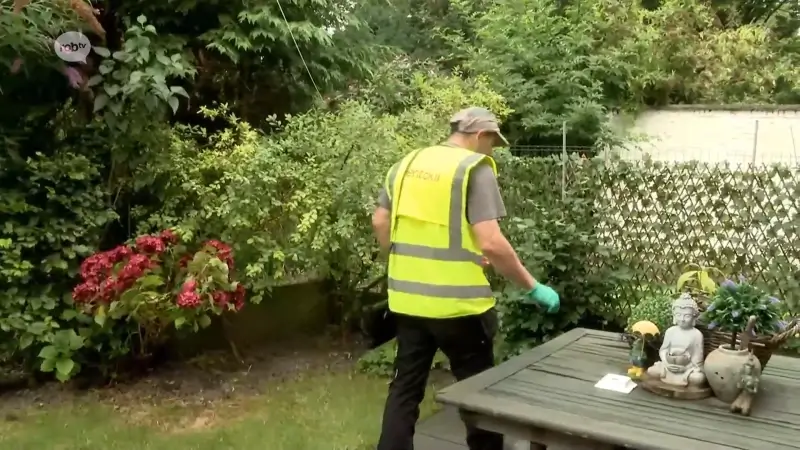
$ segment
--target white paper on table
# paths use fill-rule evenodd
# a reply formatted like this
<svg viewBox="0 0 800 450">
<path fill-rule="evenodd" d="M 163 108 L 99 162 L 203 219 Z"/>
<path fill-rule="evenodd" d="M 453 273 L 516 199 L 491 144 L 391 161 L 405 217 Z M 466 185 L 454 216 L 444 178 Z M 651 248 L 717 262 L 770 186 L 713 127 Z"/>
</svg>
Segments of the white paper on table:
<svg viewBox="0 0 800 450">
<path fill-rule="evenodd" d="M 596 388 L 618 392 L 626 394 L 630 393 L 637 385 L 630 377 L 616 374 L 606 374 L 595 386 Z"/>
</svg>

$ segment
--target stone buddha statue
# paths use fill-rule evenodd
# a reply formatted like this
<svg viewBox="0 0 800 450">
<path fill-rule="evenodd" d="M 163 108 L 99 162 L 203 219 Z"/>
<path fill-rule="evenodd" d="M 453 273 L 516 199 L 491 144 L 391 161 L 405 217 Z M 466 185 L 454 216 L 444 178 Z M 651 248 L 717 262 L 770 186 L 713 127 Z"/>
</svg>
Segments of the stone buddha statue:
<svg viewBox="0 0 800 450">
<path fill-rule="evenodd" d="M 676 386 L 687 386 L 702 387 L 707 379 L 703 371 L 703 334 L 694 327 L 699 311 L 696 301 L 688 294 L 684 293 L 674 301 L 672 308 L 674 326 L 665 331 L 659 353 L 660 361 L 656 363 L 646 371 L 649 376 L 660 379 L 664 383 Z"/>
</svg>

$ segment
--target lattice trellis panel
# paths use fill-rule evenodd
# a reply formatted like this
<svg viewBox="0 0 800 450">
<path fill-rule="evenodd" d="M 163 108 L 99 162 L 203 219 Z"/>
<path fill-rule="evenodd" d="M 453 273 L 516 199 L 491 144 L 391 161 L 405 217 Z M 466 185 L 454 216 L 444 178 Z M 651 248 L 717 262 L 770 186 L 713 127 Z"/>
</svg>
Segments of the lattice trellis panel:
<svg viewBox="0 0 800 450">
<path fill-rule="evenodd" d="M 673 284 L 685 264 L 692 263 L 716 267 L 730 273 L 742 274 L 783 297 L 795 308 L 800 300 L 800 246 L 797 239 L 800 229 L 800 174 L 788 166 L 735 166 L 695 163 L 635 162 L 621 161 L 607 164 L 603 170 L 598 170 L 597 231 L 607 245 L 620 251 L 616 257 L 634 271 L 636 282 L 625 288 L 629 302 L 635 302 L 642 287 L 656 283 Z"/>
</svg>

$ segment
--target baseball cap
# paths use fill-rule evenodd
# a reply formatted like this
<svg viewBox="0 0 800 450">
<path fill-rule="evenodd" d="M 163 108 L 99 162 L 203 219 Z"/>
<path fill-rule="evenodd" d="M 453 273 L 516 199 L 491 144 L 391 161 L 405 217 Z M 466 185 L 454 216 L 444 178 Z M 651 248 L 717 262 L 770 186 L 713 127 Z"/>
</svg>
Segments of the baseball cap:
<svg viewBox="0 0 800 450">
<path fill-rule="evenodd" d="M 453 129 L 458 132 L 470 134 L 480 132 L 491 132 L 495 134 L 497 138 L 495 142 L 495 147 L 509 146 L 507 139 L 501 134 L 498 121 L 495 115 L 485 108 L 477 107 L 471 107 L 463 109 L 454 114 L 450 120 L 450 125 L 456 125 Z"/>
</svg>

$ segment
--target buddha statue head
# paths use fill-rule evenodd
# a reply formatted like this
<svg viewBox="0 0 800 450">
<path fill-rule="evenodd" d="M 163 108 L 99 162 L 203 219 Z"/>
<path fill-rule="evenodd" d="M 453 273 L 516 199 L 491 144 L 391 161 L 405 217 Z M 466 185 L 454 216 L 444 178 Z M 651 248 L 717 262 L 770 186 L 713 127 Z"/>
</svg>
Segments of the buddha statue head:
<svg viewBox="0 0 800 450">
<path fill-rule="evenodd" d="M 672 309 L 673 315 L 673 324 L 683 329 L 689 329 L 694 327 L 696 319 L 699 314 L 699 309 L 697 304 L 690 294 L 686 293 L 682 293 L 673 303 Z"/>
</svg>

